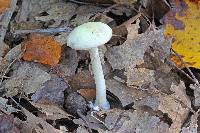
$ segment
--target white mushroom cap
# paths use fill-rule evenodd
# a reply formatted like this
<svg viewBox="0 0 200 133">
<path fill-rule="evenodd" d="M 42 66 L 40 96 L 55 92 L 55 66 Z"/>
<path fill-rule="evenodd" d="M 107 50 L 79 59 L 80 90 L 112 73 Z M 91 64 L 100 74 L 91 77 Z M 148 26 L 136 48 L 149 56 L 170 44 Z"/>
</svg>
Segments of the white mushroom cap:
<svg viewBox="0 0 200 133">
<path fill-rule="evenodd" d="M 112 35 L 112 30 L 108 25 L 101 22 L 87 22 L 89 23 L 85 23 L 75 28 L 69 35 L 67 41 L 67 45 L 74 49 L 79 50 L 87 50 L 92 48 L 97 47 L 106 43 L 111 39 Z"/>
</svg>

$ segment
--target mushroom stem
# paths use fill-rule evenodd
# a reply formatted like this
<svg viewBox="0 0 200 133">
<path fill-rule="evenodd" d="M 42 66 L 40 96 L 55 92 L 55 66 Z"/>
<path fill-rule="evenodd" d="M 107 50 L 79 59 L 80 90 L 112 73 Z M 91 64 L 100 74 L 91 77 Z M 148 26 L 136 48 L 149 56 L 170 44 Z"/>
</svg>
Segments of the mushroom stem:
<svg viewBox="0 0 200 133">
<path fill-rule="evenodd" d="M 102 109 L 110 109 L 110 105 L 106 98 L 106 88 L 105 81 L 103 73 L 103 71 L 99 55 L 98 47 L 89 49 L 90 56 L 91 60 L 92 68 L 94 76 L 96 87 L 96 95 L 95 106 L 97 106 L 101 108 Z"/>
</svg>

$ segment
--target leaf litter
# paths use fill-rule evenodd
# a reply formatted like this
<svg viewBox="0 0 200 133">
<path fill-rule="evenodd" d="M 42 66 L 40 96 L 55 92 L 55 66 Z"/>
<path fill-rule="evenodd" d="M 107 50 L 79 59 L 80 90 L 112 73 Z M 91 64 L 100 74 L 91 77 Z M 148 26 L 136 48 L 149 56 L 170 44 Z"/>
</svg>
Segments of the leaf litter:
<svg viewBox="0 0 200 133">
<path fill-rule="evenodd" d="M 1 78 L 0 89 L 0 116 L 1 132 L 37 132 L 51 133 L 59 132 L 93 132 L 106 133 L 115 132 L 120 133 L 127 132 L 150 133 L 159 133 L 163 132 L 168 133 L 198 133 L 199 99 L 198 80 L 186 81 L 185 78 L 190 77 L 194 78 L 194 75 L 178 68 L 171 60 L 171 45 L 175 41 L 171 38 L 164 37 L 163 17 L 169 9 L 169 5 L 173 5 L 174 1 L 148 2 L 144 0 L 137 1 L 133 0 L 128 1 L 122 0 L 105 1 L 93 0 L 82 1 L 80 0 L 75 1 L 53 0 L 24 0 L 20 1 L 14 0 L 0 1 L 0 46 L 0 74 Z M 95 100 L 95 84 L 91 70 L 89 54 L 84 51 L 77 51 L 73 50 L 67 46 L 67 36 L 74 27 L 89 21 L 101 21 L 110 25 L 113 30 L 113 37 L 105 46 L 100 48 L 101 59 L 106 80 L 108 98 L 111 104 L 112 109 L 97 112 L 89 110 L 87 106 L 88 102 Z M 70 29 L 60 33 L 59 28 L 63 28 Z M 47 32 L 40 32 L 43 30 L 53 28 L 54 30 L 47 30 Z M 192 71 L 196 76 L 200 72 L 196 71 Z M 192 7 L 195 11 L 199 8 Z M 33 34 L 35 29 L 38 34 Z M 180 73 L 186 74 L 182 77 Z M 173 19 L 178 18 L 172 15 Z M 187 0 L 184 1 L 190 4 Z"/>
</svg>

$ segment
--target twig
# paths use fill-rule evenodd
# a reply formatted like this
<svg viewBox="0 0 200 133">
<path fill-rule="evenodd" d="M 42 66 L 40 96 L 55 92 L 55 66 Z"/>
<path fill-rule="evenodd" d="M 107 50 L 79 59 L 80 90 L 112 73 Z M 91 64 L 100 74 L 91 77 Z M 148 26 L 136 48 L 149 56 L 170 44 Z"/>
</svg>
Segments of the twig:
<svg viewBox="0 0 200 133">
<path fill-rule="evenodd" d="M 93 3 L 85 2 L 74 0 L 69 0 L 69 2 L 76 3 L 77 4 L 90 5 L 97 5 L 99 3 Z M 110 6 L 112 4 L 100 4 L 98 5 L 105 6 Z"/>
<path fill-rule="evenodd" d="M 25 30 L 16 30 L 12 33 L 16 35 L 18 34 L 22 34 L 35 33 L 46 33 L 51 34 L 63 32 L 68 32 L 72 31 L 72 28 L 68 27 L 65 27 L 61 28 L 53 28 L 43 29 L 39 29 Z"/>
<path fill-rule="evenodd" d="M 11 97 L 9 97 L 16 105 L 22 109 L 23 108 L 16 100 Z"/>
<path fill-rule="evenodd" d="M 98 111 L 92 111 L 91 114 L 91 116 L 100 122 L 104 125 L 105 125 L 105 121 L 104 123 L 102 119 L 101 121 L 101 117 L 96 114 L 99 118 L 97 118 L 94 114 Z"/>
</svg>

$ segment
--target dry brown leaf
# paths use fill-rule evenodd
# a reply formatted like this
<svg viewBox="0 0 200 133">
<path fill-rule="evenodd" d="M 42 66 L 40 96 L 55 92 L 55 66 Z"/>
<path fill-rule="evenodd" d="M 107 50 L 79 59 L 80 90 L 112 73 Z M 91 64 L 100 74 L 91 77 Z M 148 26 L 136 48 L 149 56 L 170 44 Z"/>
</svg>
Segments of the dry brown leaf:
<svg viewBox="0 0 200 133">
<path fill-rule="evenodd" d="M 92 115 L 91 117 L 91 113 L 88 113 L 86 116 L 82 115 L 82 118 L 77 119 L 73 119 L 73 122 L 78 125 L 90 128 L 91 129 L 97 130 L 101 128 L 101 129 L 105 129 L 105 125 L 104 125 L 97 119 L 95 119 Z"/>
<path fill-rule="evenodd" d="M 66 76 L 71 76 L 75 75 L 76 70 L 78 66 L 79 59 L 78 58 L 77 51 L 68 47 L 67 45 L 63 45 L 62 48 L 62 52 L 63 50 L 60 60 L 59 67 L 62 72 L 63 75 Z M 66 36 L 65 37 L 66 39 Z"/>
<path fill-rule="evenodd" d="M 22 112 L 26 115 L 26 121 L 22 121 L 21 124 L 22 122 L 22 127 L 21 131 L 25 133 L 30 133 L 34 132 L 39 133 L 60 133 L 59 130 L 58 130 L 51 125 L 41 118 L 37 117 L 24 108 L 22 108 Z"/>
<path fill-rule="evenodd" d="M 85 89 L 81 89 L 76 92 L 80 93 L 80 95 L 84 97 L 87 101 L 93 101 L 95 99 L 96 95 L 96 90 L 95 89 L 91 89 L 87 88 L 89 89 L 86 88 Z"/>
<path fill-rule="evenodd" d="M 152 82 L 155 82 L 155 78 L 154 75 L 155 71 L 153 70 L 148 69 L 144 68 L 134 68 L 130 66 L 127 71 L 127 86 L 137 86 L 141 87 L 143 85 L 148 84 Z"/>
<path fill-rule="evenodd" d="M 47 64 L 52 66 L 56 65 L 59 61 L 61 54 L 61 47 L 52 37 L 39 35 L 31 35 L 30 38 L 22 43 L 25 45 L 25 52 L 23 56 L 23 59 L 27 61 L 31 61 L 38 62 L 43 64 Z"/>
<path fill-rule="evenodd" d="M 15 60 L 21 58 L 22 53 L 23 55 L 22 45 L 20 44 L 18 45 L 13 48 L 5 55 L 4 60 L 9 61 L 7 62 L 11 63 Z"/>
<path fill-rule="evenodd" d="M 144 33 L 139 35 L 138 35 L 132 39 L 128 39 L 121 45 L 112 47 L 106 51 L 106 56 L 113 69 L 118 69 L 120 70 L 125 68 L 126 69 L 131 66 L 132 67 L 134 68 L 136 65 L 140 65 L 144 63 L 145 52 L 147 52 L 152 46 L 154 50 L 155 49 L 156 58 L 160 58 L 158 59 L 162 61 L 160 62 L 164 62 L 164 60 L 170 53 L 170 40 L 165 40 L 165 39 L 161 30 L 149 31 L 149 30 Z M 135 30 L 134 33 L 133 32 L 132 36 L 135 36 Z M 147 63 L 152 64 L 152 62 L 149 62 Z M 161 50 L 156 50 L 159 49 Z"/>
<path fill-rule="evenodd" d="M 144 8 L 141 8 L 141 12 L 143 12 L 146 16 L 153 17 L 154 17 L 155 20 L 162 20 L 163 16 L 171 9 L 172 9 L 171 4 L 170 6 L 169 1 L 165 0 L 141 0 L 139 1 Z"/>
<path fill-rule="evenodd" d="M 198 126 L 198 120 L 199 114 L 198 114 L 200 110 L 199 110 L 196 112 L 191 116 L 189 124 L 187 122 L 188 125 L 183 127 L 181 133 L 198 133 L 198 128 L 199 124 Z"/>
<path fill-rule="evenodd" d="M 5 91 L 7 96 L 14 96 L 18 94 L 19 93 L 23 93 L 27 94 L 34 93 L 39 89 L 40 89 L 43 84 L 44 83 L 49 80 L 50 80 L 51 76 L 46 72 L 41 69 L 37 66 L 36 65 L 25 62 L 23 64 L 22 62 L 19 66 L 15 66 L 13 69 L 13 74 L 9 79 L 5 80 L 4 79 L 3 85 L 0 89 L 1 91 Z"/>
<path fill-rule="evenodd" d="M 139 14 L 136 16 L 135 16 L 129 20 L 124 23 L 123 25 L 125 25 L 127 29 L 128 32 L 127 39 L 128 42 L 125 43 L 130 43 L 132 40 L 138 36 L 139 24 L 140 23 L 139 19 L 136 19 L 141 15 Z M 134 25 L 135 20 L 136 22 Z"/>
<path fill-rule="evenodd" d="M 68 85 L 63 78 L 61 78 L 55 75 L 51 75 L 51 79 L 49 80 L 44 83 L 43 83 L 42 87 L 37 90 L 31 97 L 31 99 L 35 102 L 42 100 L 47 99 L 51 102 L 61 106 L 64 104 L 64 91 L 67 89 L 69 89 L 69 86 Z"/>
<path fill-rule="evenodd" d="M 74 89 L 76 90 L 84 88 L 95 88 L 95 84 L 94 79 L 90 72 L 88 70 L 84 70 L 80 72 L 75 75 L 70 77 L 69 82 L 70 86 Z"/>
<path fill-rule="evenodd" d="M 72 117 L 73 119 L 73 116 L 69 114 L 60 107 L 54 104 L 49 101 L 46 101 L 42 100 L 44 101 L 40 101 L 36 103 L 31 102 L 33 103 L 30 103 L 37 108 L 39 108 L 37 109 L 46 115 L 42 117 L 44 118 L 42 119 L 55 120 L 65 118 L 69 119 L 70 121 Z"/>
<path fill-rule="evenodd" d="M 160 95 L 160 104 L 158 108 L 160 110 L 164 113 L 167 113 L 169 117 L 170 118 L 171 118 L 173 123 L 172 124 L 169 129 L 170 133 L 177 133 L 181 131 L 181 127 L 183 123 L 188 116 L 188 114 L 190 110 L 191 106 L 191 102 L 188 96 L 186 95 L 184 82 L 181 81 L 179 85 L 177 86 L 173 84 L 171 85 L 171 89 L 174 93 L 170 95 Z"/>
<path fill-rule="evenodd" d="M 35 20 L 35 18 L 34 17 L 39 14 L 51 8 L 52 4 L 53 6 L 54 4 L 59 2 L 61 0 L 41 0 L 43 1 L 39 0 L 23 0 L 22 2 L 22 6 L 18 12 L 16 18 L 17 23 L 22 22 L 24 22 L 28 20 L 34 22 Z"/>
<path fill-rule="evenodd" d="M 100 112 L 100 113 L 105 115 L 106 113 L 105 124 L 109 130 L 103 131 L 105 130 L 99 129 L 99 132 L 102 133 L 114 133 L 112 132 L 119 133 L 130 133 L 134 132 L 141 133 L 168 133 L 169 131 L 169 125 L 160 120 L 160 118 L 156 116 L 154 116 L 147 112 L 145 112 L 141 110 L 129 110 L 125 111 L 117 109 L 114 109 L 103 112 Z"/>
<path fill-rule="evenodd" d="M 127 87 L 127 86 L 121 83 L 116 81 L 117 80 L 110 79 L 108 80 L 106 80 L 106 82 L 107 90 L 114 94 L 114 95 L 118 97 L 121 102 L 123 107 L 134 102 L 135 102 L 140 99 L 147 96 L 147 94 L 141 91 L 136 89 L 136 88 Z"/>
<path fill-rule="evenodd" d="M 67 44 L 67 36 L 68 36 L 70 32 L 62 32 L 61 34 L 60 32 L 58 36 L 54 36 L 55 40 L 60 43 L 61 46 L 64 46 L 64 44 Z"/>
<path fill-rule="evenodd" d="M 194 90 L 194 98 L 195 98 L 193 103 L 195 104 L 193 105 L 199 107 L 200 105 L 200 94 L 199 89 L 200 91 L 200 86 L 199 86 L 195 84 L 190 84 L 190 88 Z"/>
<path fill-rule="evenodd" d="M 0 97 L 0 110 L 5 113 L 7 114 L 11 114 L 11 113 L 19 111 L 19 110 L 15 108 L 11 105 L 8 104 L 8 99 L 7 99 Z M 1 114 L 0 113 L 0 115 L 1 115 Z M 0 123 L 0 125 L 1 125 L 1 124 Z"/>
<path fill-rule="evenodd" d="M 17 23 L 14 21 L 13 23 L 13 20 L 10 24 L 12 30 L 11 33 L 12 31 L 15 35 L 19 34 L 23 35 L 25 34 L 20 33 L 20 31 L 27 30 L 42 29 L 43 25 L 42 23 L 37 21 L 35 22 L 30 22 L 28 21 Z"/>
<path fill-rule="evenodd" d="M 106 51 L 106 56 L 113 69 L 125 70 L 124 74 L 127 78 L 126 82 L 128 86 L 137 86 L 144 90 L 151 90 L 148 88 L 151 88 L 152 90 L 156 90 L 156 88 L 166 88 L 161 86 L 162 85 L 166 86 L 164 82 L 169 82 L 171 86 L 170 80 L 171 81 L 175 80 L 173 79 L 169 80 L 170 75 L 170 74 L 174 75 L 170 77 L 177 77 L 172 73 L 170 72 L 172 68 L 164 63 L 166 58 L 169 56 L 170 52 L 170 40 L 165 40 L 161 30 L 157 31 L 149 31 L 148 29 L 148 31 L 142 34 L 138 35 L 134 38 L 126 41 L 122 45 L 116 46 L 109 48 L 107 52 Z"/>
<path fill-rule="evenodd" d="M 90 5 L 83 5 L 79 7 L 78 7 L 76 11 L 76 17 L 69 22 L 74 25 L 76 25 L 74 26 L 80 25 L 87 22 L 91 19 L 91 17 L 95 15 L 99 12 L 102 11 L 103 8 L 101 7 Z"/>
<path fill-rule="evenodd" d="M 144 108 L 145 109 L 149 109 L 146 107 L 150 107 L 153 111 L 162 111 L 163 115 L 165 112 L 172 121 L 172 123 L 169 129 L 169 132 L 172 133 L 177 133 L 181 131 L 181 127 L 182 125 L 185 121 L 188 116 L 191 106 L 191 102 L 189 98 L 186 94 L 185 86 L 183 82 L 182 81 L 177 85 L 176 85 L 173 83 L 172 82 L 171 86 L 170 90 L 167 91 L 168 94 L 163 93 L 160 91 L 152 93 L 144 97 L 142 97 L 136 101 L 134 102 L 134 106 L 132 106 L 136 109 Z M 141 93 L 145 94 L 145 92 L 143 90 Z M 162 114 L 158 114 L 159 117 L 161 115 L 162 118 Z M 170 92 L 171 90 L 171 94 Z"/>
<path fill-rule="evenodd" d="M 17 127 L 15 122 L 14 121 L 14 116 L 12 115 L 0 114 L 0 126 L 1 124 L 0 128 L 0 132 L 3 133 L 21 133 L 19 129 Z"/>
<path fill-rule="evenodd" d="M 76 133 L 89 133 L 87 129 L 85 127 L 81 126 L 79 126 L 76 131 Z"/>
<path fill-rule="evenodd" d="M 60 24 L 62 20 L 65 20 L 66 22 L 70 22 L 69 21 L 73 15 L 75 15 L 76 10 L 77 6 L 77 5 L 73 3 L 60 2 L 53 4 L 50 6 L 52 7 L 45 11 L 49 14 L 45 16 L 36 16 L 35 19 L 41 21 L 47 22 L 51 20 L 54 20 L 56 24 Z M 54 25 L 55 27 L 55 24 Z"/>
<path fill-rule="evenodd" d="M 5 7 L 8 3 L 6 2 L 9 2 L 9 8 L 2 13 L 2 15 L 0 10 L 0 57 L 4 56 L 7 52 L 9 49 L 8 45 L 5 44 L 4 41 L 5 36 L 8 29 L 8 27 L 9 23 L 14 11 L 15 11 L 16 6 L 17 2 L 17 0 L 1 0 L 0 2 L 0 6 L 1 10 L 4 10 L 4 5 Z M 1 2 L 3 3 L 5 4 L 1 4 Z"/>
</svg>

